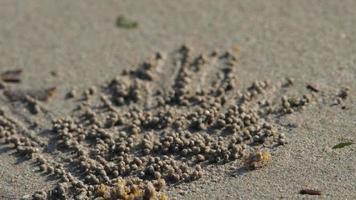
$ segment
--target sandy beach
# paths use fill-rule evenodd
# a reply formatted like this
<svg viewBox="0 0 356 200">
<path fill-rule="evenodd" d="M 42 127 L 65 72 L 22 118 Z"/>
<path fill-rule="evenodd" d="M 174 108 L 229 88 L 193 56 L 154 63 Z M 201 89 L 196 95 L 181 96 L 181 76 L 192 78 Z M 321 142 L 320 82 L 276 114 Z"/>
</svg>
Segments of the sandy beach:
<svg viewBox="0 0 356 200">
<path fill-rule="evenodd" d="M 267 165 L 254 170 L 240 171 L 244 161 L 243 152 L 240 158 L 223 163 L 205 165 L 202 158 L 203 171 L 196 176 L 170 183 L 170 176 L 165 177 L 168 184 L 163 191 L 170 199 L 356 199 L 356 193 L 356 116 L 355 92 L 356 84 L 356 23 L 355 1 L 269 1 L 197 0 L 167 1 L 161 0 L 143 1 L 113 0 L 100 2 L 92 0 L 34 1 L 0 0 L 0 73 L 18 69 L 22 70 L 20 83 L 3 78 L 0 82 L 4 88 L 0 89 L 1 130 L 11 129 L 15 137 L 24 137 L 36 144 L 27 146 L 40 149 L 29 159 L 25 159 L 10 145 L 5 143 L 6 136 L 0 139 L 0 199 L 30 199 L 36 191 L 52 191 L 61 180 L 42 171 L 35 158 L 42 155 L 50 162 L 63 164 L 64 170 L 71 171 L 75 180 L 85 180 L 73 167 L 77 158 L 70 160 L 72 154 L 56 149 L 56 145 L 53 120 L 70 116 L 76 120 L 80 120 L 76 108 L 83 105 L 94 110 L 96 115 L 101 116 L 93 107 L 100 105 L 102 95 L 112 96 L 110 84 L 115 77 L 124 80 L 123 70 L 128 70 L 130 88 L 142 83 L 137 92 L 143 95 L 136 101 L 131 93 L 122 97 L 123 105 L 113 103 L 112 112 L 123 113 L 133 104 L 141 111 L 163 112 L 165 106 L 182 116 L 193 111 L 193 106 L 180 102 L 163 102 L 162 110 L 152 109 L 157 101 L 155 97 L 169 98 L 168 89 L 184 90 L 172 82 L 181 78 L 176 63 L 176 52 L 185 44 L 192 53 L 191 57 L 178 52 L 179 62 L 184 63 L 186 56 L 191 66 L 195 66 L 193 58 L 200 58 L 197 69 L 188 68 L 187 95 L 204 89 L 225 74 L 225 67 L 232 71 L 221 83 L 226 89 L 226 101 L 244 98 L 244 90 L 261 94 L 261 99 L 250 100 L 251 112 L 262 113 L 262 99 L 270 100 L 276 111 L 265 117 L 261 115 L 257 120 L 270 122 L 279 139 L 283 136 L 283 141 L 271 141 L 284 144 L 273 147 L 263 141 L 256 146 L 268 149 L 272 159 Z M 282 96 L 304 98 L 304 94 L 312 97 L 306 106 L 294 106 L 291 100 L 287 98 L 288 106 L 283 104 Z M 187 163 L 192 168 L 194 157 L 174 157 L 178 164 Z M 159 67 L 152 70 L 140 67 L 144 61 L 158 63 Z M 300 195 L 302 189 L 320 191 L 321 195 Z M 211 124 L 203 124 L 209 126 L 196 131 L 204 137 Z M 117 22 L 119 15 L 128 19 L 122 25 Z M 162 128 L 149 130 L 155 138 Z M 340 148 L 332 147 L 346 141 L 351 144 Z M 56 87 L 56 92 L 53 96 L 44 90 Z M 231 93 L 227 92 L 230 82 L 234 86 Z M 213 135 L 211 141 L 216 142 L 222 139 Z M 116 162 L 114 155 L 105 160 Z M 162 88 L 163 93 L 156 94 L 156 88 Z M 73 99 L 68 97 L 69 92 L 75 92 Z M 110 182 L 99 179 L 98 185 Z M 82 149 L 90 151 L 90 143 Z M 222 100 L 213 97 L 220 106 Z M 253 148 L 254 144 L 246 143 L 248 148 Z M 16 91 L 7 96 L 5 91 Z M 135 176 L 136 171 L 127 170 Z M 8 97 L 17 97 L 15 102 Z M 183 123 L 192 121 L 187 118 Z M 288 108 L 294 108 L 289 114 Z M 58 126 L 65 124 L 59 121 Z M 17 91 L 25 91 L 23 95 Z M 183 131 L 189 130 L 183 126 Z M 163 153 L 156 156 L 163 157 Z"/>
</svg>

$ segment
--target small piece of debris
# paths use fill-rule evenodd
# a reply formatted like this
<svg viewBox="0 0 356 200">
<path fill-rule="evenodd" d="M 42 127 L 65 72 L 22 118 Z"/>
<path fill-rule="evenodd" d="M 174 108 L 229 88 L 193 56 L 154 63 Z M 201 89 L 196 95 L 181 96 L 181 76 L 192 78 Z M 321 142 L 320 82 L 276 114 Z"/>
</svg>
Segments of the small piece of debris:
<svg viewBox="0 0 356 200">
<path fill-rule="evenodd" d="M 20 83 L 21 81 L 21 77 L 20 77 L 22 73 L 22 70 L 21 69 L 17 69 L 15 70 L 10 70 L 3 72 L 0 76 L 2 81 L 10 83 Z"/>
<path fill-rule="evenodd" d="M 138 22 L 133 20 L 131 20 L 122 15 L 121 15 L 117 18 L 116 22 L 116 26 L 120 28 L 131 29 L 137 28 L 138 26 Z"/>
<path fill-rule="evenodd" d="M 347 146 L 349 146 L 355 143 L 352 141 L 344 141 L 346 142 L 341 142 L 332 147 L 332 149 L 336 149 L 343 148 Z"/>
<path fill-rule="evenodd" d="M 309 84 L 305 87 L 308 89 L 314 92 L 319 92 L 320 91 L 318 85 L 313 84 Z"/>
<path fill-rule="evenodd" d="M 26 101 L 27 97 L 30 97 L 36 100 L 43 101 L 43 102 L 48 101 L 49 98 L 53 97 L 56 92 L 56 87 L 52 87 L 52 88 L 37 90 L 25 90 L 27 91 L 21 90 L 6 90 L 4 91 L 4 95 L 11 101 Z"/>
<path fill-rule="evenodd" d="M 339 97 L 343 99 L 346 99 L 348 96 L 349 92 L 349 88 L 343 88 L 339 91 L 338 96 Z"/>
<path fill-rule="evenodd" d="M 306 195 L 321 195 L 321 191 L 317 190 L 309 189 L 304 189 L 300 190 L 299 194 Z"/>
<path fill-rule="evenodd" d="M 51 76 L 55 77 L 59 76 L 58 75 L 57 71 L 54 70 L 50 72 Z"/>
</svg>

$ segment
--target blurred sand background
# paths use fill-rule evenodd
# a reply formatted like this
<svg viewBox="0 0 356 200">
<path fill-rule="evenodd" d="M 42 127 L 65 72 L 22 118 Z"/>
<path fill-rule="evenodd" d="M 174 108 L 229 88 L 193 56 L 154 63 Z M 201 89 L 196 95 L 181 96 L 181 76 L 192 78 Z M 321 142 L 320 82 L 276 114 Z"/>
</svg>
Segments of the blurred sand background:
<svg viewBox="0 0 356 200">
<path fill-rule="evenodd" d="M 18 87 L 33 88 L 57 85 L 60 91 L 58 96 L 47 105 L 52 109 L 62 113 L 69 109 L 62 100 L 65 92 L 73 88 L 82 88 L 101 83 L 119 73 L 122 69 L 131 67 L 158 50 L 165 52 L 170 51 L 185 43 L 201 52 L 214 49 L 229 49 L 238 45 L 241 51 L 238 77 L 242 84 L 261 78 L 275 80 L 288 76 L 300 81 L 317 83 L 321 89 L 335 89 L 346 86 L 352 90 L 345 109 L 326 106 L 322 108 L 313 108 L 283 119 L 283 124 L 295 124 L 296 128 L 282 130 L 290 140 L 289 144 L 273 152 L 273 163 L 266 168 L 237 177 L 220 174 L 218 168 L 204 179 L 170 191 L 171 196 L 180 199 L 304 199 L 309 197 L 299 195 L 298 190 L 305 188 L 315 188 L 322 191 L 321 199 L 356 199 L 356 145 L 336 150 L 330 149 L 342 138 L 356 139 L 356 109 L 354 88 L 356 88 L 356 1 L 337 1 L 330 0 L 318 1 L 287 1 L 257 0 L 245 1 L 223 0 L 189 0 L 172 1 L 158 0 L 142 1 L 120 0 L 114 1 L 78 0 L 44 1 L 0 0 L 0 70 L 20 68 L 24 70 L 23 83 Z M 40 176 L 33 167 L 24 163 L 16 164 L 16 158 L 4 150 L 0 150 L 0 199 L 16 199 L 45 187 L 51 188 L 51 181 L 46 181 L 46 177 Z M 115 20 L 121 14 L 139 22 L 138 29 L 127 30 L 116 27 Z M 58 76 L 50 76 L 54 70 Z M 0 102 L 2 108 L 6 103 Z M 183 189 L 186 193 L 180 196 Z"/>
</svg>

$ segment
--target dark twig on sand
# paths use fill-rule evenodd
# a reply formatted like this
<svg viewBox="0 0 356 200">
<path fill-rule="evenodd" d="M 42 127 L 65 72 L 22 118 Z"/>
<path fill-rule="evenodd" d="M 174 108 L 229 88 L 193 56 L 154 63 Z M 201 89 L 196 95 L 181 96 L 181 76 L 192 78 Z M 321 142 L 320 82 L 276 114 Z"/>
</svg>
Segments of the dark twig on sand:
<svg viewBox="0 0 356 200">
<path fill-rule="evenodd" d="M 300 190 L 299 194 L 306 195 L 321 195 L 321 191 L 317 190 L 309 189 L 304 189 Z"/>
<path fill-rule="evenodd" d="M 21 82 L 21 77 L 22 71 L 21 69 L 18 69 L 14 70 L 9 70 L 2 73 L 1 72 L 0 78 L 2 81 L 10 83 L 17 83 Z"/>
</svg>

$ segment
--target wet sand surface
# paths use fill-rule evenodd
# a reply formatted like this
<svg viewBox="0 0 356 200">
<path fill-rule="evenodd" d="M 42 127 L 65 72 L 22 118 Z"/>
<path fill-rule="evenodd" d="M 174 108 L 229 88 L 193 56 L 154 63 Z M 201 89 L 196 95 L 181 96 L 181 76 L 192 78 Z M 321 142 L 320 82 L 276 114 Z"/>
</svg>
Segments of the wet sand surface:
<svg viewBox="0 0 356 200">
<path fill-rule="evenodd" d="M 1 108 L 12 117 L 25 124 L 28 119 L 37 123 L 42 127 L 50 127 L 49 118 L 61 117 L 71 112 L 77 104 L 65 99 L 67 92 L 73 89 L 82 91 L 92 86 L 101 86 L 107 81 L 112 79 L 124 69 L 133 69 L 157 51 L 169 54 L 184 44 L 190 45 L 197 53 L 207 54 L 214 50 L 223 51 L 239 48 L 239 52 L 236 72 L 237 86 L 242 89 L 247 87 L 255 80 L 269 80 L 277 84 L 286 77 L 291 77 L 295 80 L 292 93 L 304 94 L 306 85 L 310 83 L 317 84 L 320 90 L 317 94 L 323 98 L 314 105 L 276 120 L 280 126 L 278 131 L 286 135 L 288 143 L 272 150 L 272 163 L 260 169 L 240 174 L 234 162 L 222 165 L 211 165 L 200 180 L 167 187 L 168 196 L 178 199 L 302 199 L 311 197 L 299 194 L 300 189 L 316 189 L 322 192 L 321 199 L 352 199 L 356 197 L 356 164 L 355 145 L 337 149 L 331 149 L 343 139 L 355 140 L 355 116 L 356 112 L 354 87 L 356 88 L 355 24 L 356 15 L 353 1 L 334 2 L 330 1 L 221 1 L 206 0 L 196 1 L 108 1 L 100 3 L 96 1 L 42 1 L 30 2 L 3 0 L 0 4 L 0 71 L 22 68 L 23 76 L 20 84 L 6 84 L 6 88 L 24 90 L 57 87 L 57 94 L 42 105 L 51 113 L 36 115 L 29 113 L 27 109 L 19 104 L 9 103 L 5 96 L 1 96 Z M 23 161 L 4 145 L 0 145 L 0 197 L 4 199 L 17 199 L 41 189 L 52 189 L 57 181 L 38 171 L 38 166 L 29 161 Z M 115 20 L 121 14 L 138 22 L 137 29 L 124 29 L 116 27 Z M 343 86 L 350 88 L 348 98 L 339 105 L 331 106 L 333 98 Z M 174 67 L 168 65 L 161 77 L 174 77 Z M 203 70 L 208 74 L 216 69 L 211 66 Z M 34 134 L 39 134 L 38 129 L 34 129 Z"/>
</svg>

